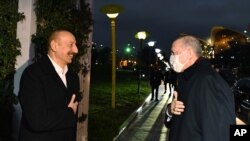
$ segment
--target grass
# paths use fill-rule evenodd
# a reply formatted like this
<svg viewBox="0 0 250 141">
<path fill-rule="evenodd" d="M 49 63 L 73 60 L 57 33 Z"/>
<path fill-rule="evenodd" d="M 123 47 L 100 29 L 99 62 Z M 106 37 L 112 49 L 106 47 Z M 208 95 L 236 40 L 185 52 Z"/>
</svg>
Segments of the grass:
<svg viewBox="0 0 250 141">
<path fill-rule="evenodd" d="M 143 102 L 150 92 L 150 88 L 147 80 L 145 79 L 141 80 L 140 95 L 137 94 L 138 84 L 137 74 L 135 72 L 127 71 L 117 71 L 116 96 L 116 104 L 114 110 L 111 106 L 111 75 L 109 70 L 101 68 L 92 69 L 91 76 L 90 96 L 89 103 L 90 101 L 89 110 L 89 124 L 88 122 L 89 141 L 112 141 L 115 136 L 119 133 L 120 127 L 123 123 Z"/>
</svg>

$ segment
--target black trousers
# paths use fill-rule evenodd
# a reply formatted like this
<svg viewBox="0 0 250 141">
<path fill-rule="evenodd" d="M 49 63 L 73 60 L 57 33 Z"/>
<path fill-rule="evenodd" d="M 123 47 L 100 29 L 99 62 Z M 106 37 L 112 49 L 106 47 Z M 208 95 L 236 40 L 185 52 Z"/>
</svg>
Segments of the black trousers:
<svg viewBox="0 0 250 141">
<path fill-rule="evenodd" d="M 152 97 L 151 95 L 151 99 L 152 101 L 155 97 L 155 100 L 158 100 L 158 94 L 159 86 L 151 86 L 151 93 Z"/>
</svg>

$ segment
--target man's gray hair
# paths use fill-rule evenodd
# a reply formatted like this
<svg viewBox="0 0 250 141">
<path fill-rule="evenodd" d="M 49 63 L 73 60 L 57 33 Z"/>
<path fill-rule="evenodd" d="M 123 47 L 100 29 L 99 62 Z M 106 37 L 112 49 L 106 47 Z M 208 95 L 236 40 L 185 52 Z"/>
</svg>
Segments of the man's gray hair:
<svg viewBox="0 0 250 141">
<path fill-rule="evenodd" d="M 186 36 L 185 36 L 178 38 L 182 41 L 184 46 L 187 47 L 191 47 L 195 52 L 197 56 L 201 56 L 202 52 L 202 50 L 201 45 L 199 40 L 193 36 L 188 35 Z"/>
</svg>

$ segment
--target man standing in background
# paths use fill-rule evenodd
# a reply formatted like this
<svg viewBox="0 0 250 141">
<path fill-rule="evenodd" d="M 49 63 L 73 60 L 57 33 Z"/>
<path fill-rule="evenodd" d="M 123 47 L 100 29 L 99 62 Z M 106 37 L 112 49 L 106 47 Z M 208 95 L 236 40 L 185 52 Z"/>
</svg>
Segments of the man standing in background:
<svg viewBox="0 0 250 141">
<path fill-rule="evenodd" d="M 162 78 L 162 74 L 158 67 L 157 66 L 153 66 L 150 71 L 150 80 L 151 92 L 152 96 L 151 97 L 151 101 L 155 99 L 155 101 L 159 101 L 158 97 L 158 93 L 159 87 L 161 83 Z"/>
</svg>

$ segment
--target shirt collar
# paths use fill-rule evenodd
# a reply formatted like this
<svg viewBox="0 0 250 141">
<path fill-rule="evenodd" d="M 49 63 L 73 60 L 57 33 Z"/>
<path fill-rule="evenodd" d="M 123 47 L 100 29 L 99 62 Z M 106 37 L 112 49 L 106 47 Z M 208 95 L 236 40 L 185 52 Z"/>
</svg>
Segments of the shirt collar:
<svg viewBox="0 0 250 141">
<path fill-rule="evenodd" d="M 68 66 L 67 65 L 63 68 L 60 67 L 48 54 L 48 57 L 52 63 L 52 64 L 54 67 L 56 71 L 59 75 L 64 74 L 66 74 L 68 70 Z"/>
</svg>

